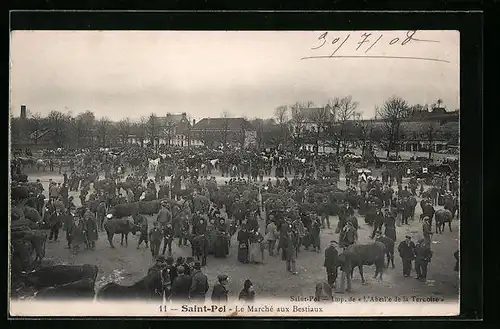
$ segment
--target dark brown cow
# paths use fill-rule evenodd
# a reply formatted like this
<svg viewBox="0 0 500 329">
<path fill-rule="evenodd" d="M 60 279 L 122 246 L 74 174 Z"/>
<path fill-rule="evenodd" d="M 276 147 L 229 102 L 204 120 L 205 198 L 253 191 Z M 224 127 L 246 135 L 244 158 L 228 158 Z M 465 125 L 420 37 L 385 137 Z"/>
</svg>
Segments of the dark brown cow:
<svg viewBox="0 0 500 329">
<path fill-rule="evenodd" d="M 162 298 L 163 288 L 164 284 L 162 280 L 160 271 L 153 271 L 131 286 L 123 286 L 113 282 L 107 284 L 98 290 L 96 297 L 97 300 L 128 300 L 139 299 L 143 300 L 152 299 L 158 299 Z"/>
<path fill-rule="evenodd" d="M 381 242 L 372 242 L 374 243 L 362 244 L 351 244 L 343 253 L 339 255 L 339 267 L 346 263 L 348 270 L 349 268 L 352 277 L 355 267 L 358 267 L 363 284 L 365 281 L 363 274 L 363 265 L 375 265 L 376 269 L 373 277 L 376 278 L 379 273 L 380 277 L 380 280 L 382 280 L 383 271 L 385 267 L 385 253 L 386 255 L 385 245 Z"/>
<path fill-rule="evenodd" d="M 134 236 L 138 230 L 139 232 L 139 226 L 129 219 L 125 218 L 112 218 L 106 220 L 104 224 L 104 228 L 107 234 L 108 240 L 110 244 L 111 248 L 115 248 L 113 242 L 113 238 L 115 234 L 121 234 L 121 244 L 122 246 L 125 238 L 125 245 L 128 246 L 128 234 L 132 233 Z"/>
</svg>

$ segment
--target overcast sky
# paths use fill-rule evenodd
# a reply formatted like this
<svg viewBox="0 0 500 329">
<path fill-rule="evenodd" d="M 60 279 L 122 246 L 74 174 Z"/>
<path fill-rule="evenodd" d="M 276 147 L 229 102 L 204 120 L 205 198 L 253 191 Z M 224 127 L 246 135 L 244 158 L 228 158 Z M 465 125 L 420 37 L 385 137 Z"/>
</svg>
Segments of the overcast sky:
<svg viewBox="0 0 500 329">
<path fill-rule="evenodd" d="M 11 34 L 11 111 L 18 117 L 21 104 L 25 104 L 30 111 L 46 115 L 52 110 L 70 111 L 75 114 L 91 109 L 99 117 L 106 116 L 114 120 L 126 117 L 135 119 L 153 113 L 164 115 L 168 113 L 187 112 L 192 118 L 217 117 L 225 110 L 236 116 L 270 118 L 277 106 L 310 100 L 322 106 L 331 98 L 351 95 L 359 104 L 358 110 L 367 118 L 374 116 L 374 107 L 392 95 L 403 97 L 410 103 L 433 103 L 440 97 L 449 109 L 459 109 L 459 33 L 455 31 L 417 31 L 413 38 L 440 42 L 410 41 L 402 47 L 407 31 L 366 31 L 372 34 L 356 52 L 364 31 L 329 31 L 324 40 L 317 40 L 325 31 L 272 32 L 110 31 L 16 31 Z M 330 55 L 349 36 L 335 55 L 409 56 L 440 59 L 448 62 L 401 59 L 353 58 L 300 59 L 307 56 Z M 365 52 L 382 33 L 382 38 L 367 52 Z"/>
</svg>

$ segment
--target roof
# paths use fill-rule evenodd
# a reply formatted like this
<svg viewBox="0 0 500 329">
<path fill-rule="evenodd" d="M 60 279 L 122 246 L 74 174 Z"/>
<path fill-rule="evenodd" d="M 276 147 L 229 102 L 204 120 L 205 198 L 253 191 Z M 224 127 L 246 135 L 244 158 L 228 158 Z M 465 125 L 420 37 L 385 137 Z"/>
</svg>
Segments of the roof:
<svg viewBox="0 0 500 329">
<path fill-rule="evenodd" d="M 192 130 L 212 130 L 219 131 L 224 130 L 227 125 L 227 131 L 241 131 L 243 127 L 246 130 L 252 130 L 256 129 L 250 124 L 250 122 L 243 118 L 205 118 L 196 123 Z"/>
<path fill-rule="evenodd" d="M 302 109 L 302 112 L 305 118 L 305 122 L 315 122 L 315 114 L 319 111 L 329 111 L 327 112 L 330 117 L 330 121 L 334 121 L 335 117 L 329 107 L 317 107 L 315 108 L 306 108 Z"/>
<path fill-rule="evenodd" d="M 30 139 L 35 140 L 39 140 L 45 137 L 50 133 L 53 131 L 50 129 L 46 129 L 44 130 L 37 130 L 31 133 L 30 135 Z"/>
<path fill-rule="evenodd" d="M 158 117 L 159 120 L 162 121 L 163 124 L 166 124 L 170 122 L 174 124 L 178 124 L 182 122 L 182 121 L 189 122 L 189 121 L 185 112 L 184 112 L 179 114 L 180 113 L 175 114 L 167 113 L 168 114 L 164 117 Z"/>
</svg>

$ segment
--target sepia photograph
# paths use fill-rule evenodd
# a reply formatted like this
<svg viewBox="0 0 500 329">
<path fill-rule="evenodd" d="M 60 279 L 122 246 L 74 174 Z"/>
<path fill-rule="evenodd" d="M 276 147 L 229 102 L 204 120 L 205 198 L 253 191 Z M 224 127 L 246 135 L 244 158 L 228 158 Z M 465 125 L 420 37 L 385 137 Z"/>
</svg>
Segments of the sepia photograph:
<svg viewBox="0 0 500 329">
<path fill-rule="evenodd" d="M 460 32 L 451 30 L 325 31 L 36 31 L 17 30 L 10 33 L 9 316 L 226 316 L 247 317 L 270 316 L 451 316 L 460 314 L 460 129 Z"/>
</svg>

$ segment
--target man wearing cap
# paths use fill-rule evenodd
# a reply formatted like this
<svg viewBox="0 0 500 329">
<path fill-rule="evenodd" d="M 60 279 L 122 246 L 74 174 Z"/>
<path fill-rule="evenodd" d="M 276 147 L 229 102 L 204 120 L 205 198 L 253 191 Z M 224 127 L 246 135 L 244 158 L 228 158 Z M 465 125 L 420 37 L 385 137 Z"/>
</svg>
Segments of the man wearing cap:
<svg viewBox="0 0 500 329">
<path fill-rule="evenodd" d="M 173 232 L 174 234 L 173 229 L 171 223 L 167 223 L 163 228 L 162 235 L 163 233 L 163 247 L 162 254 L 164 255 L 167 248 L 168 246 L 168 255 L 171 256 L 172 254 L 172 250 Z"/>
<path fill-rule="evenodd" d="M 339 255 L 335 245 L 339 245 L 336 241 L 332 240 L 329 245 L 325 250 L 325 254 L 324 267 L 326 268 L 328 284 L 332 287 L 334 287 L 336 282 L 337 277 L 338 259 Z"/>
<path fill-rule="evenodd" d="M 353 226 L 351 221 L 347 221 L 346 225 L 342 230 L 339 237 L 339 243 L 341 247 L 346 248 L 355 243 L 357 239 L 357 232 Z"/>
<path fill-rule="evenodd" d="M 149 238 L 152 256 L 154 259 L 158 256 L 161 243 L 162 239 L 162 234 L 161 230 L 158 226 L 158 222 L 157 221 L 153 222 L 154 226 L 150 231 L 149 234 Z"/>
<path fill-rule="evenodd" d="M 190 288 L 192 283 L 192 278 L 188 275 L 185 274 L 185 268 L 182 266 L 178 266 L 176 270 L 177 275 L 173 281 L 171 293 L 170 298 L 173 301 L 189 301 Z"/>
<path fill-rule="evenodd" d="M 167 203 L 164 201 L 161 202 L 161 207 L 158 213 L 157 218 L 157 222 L 158 222 L 163 226 L 165 226 L 167 223 L 171 223 L 172 216 L 171 212 L 167 209 Z"/>
<path fill-rule="evenodd" d="M 228 291 L 227 286 L 229 281 L 228 280 L 228 276 L 224 274 L 217 276 L 218 282 L 214 285 L 211 298 L 212 303 L 227 303 L 228 299 Z"/>
<path fill-rule="evenodd" d="M 423 219 L 422 231 L 423 233 L 424 240 L 430 245 L 433 232 L 432 234 L 432 229 L 430 221 L 431 221 L 429 217 L 427 216 L 426 215 Z"/>
<path fill-rule="evenodd" d="M 146 248 L 149 248 L 148 243 L 149 245 L 148 232 L 149 228 L 148 227 L 148 223 L 146 218 L 141 215 L 137 213 L 133 215 L 134 224 L 135 222 L 139 227 L 140 236 L 138 242 L 137 249 L 139 249 L 142 242 L 145 242 Z"/>
<path fill-rule="evenodd" d="M 403 266 L 403 276 L 405 277 L 409 277 L 411 273 L 412 266 L 412 262 L 415 257 L 415 245 L 413 241 L 411 241 L 411 236 L 407 235 L 405 240 L 400 243 L 398 247 L 398 251 L 402 260 Z"/>
<path fill-rule="evenodd" d="M 415 249 L 415 270 L 417 275 L 416 279 L 424 282 L 426 281 L 428 264 L 431 260 L 432 256 L 432 252 L 429 245 L 425 239 L 420 239 L 417 243 Z"/>
<path fill-rule="evenodd" d="M 205 296 L 209 288 L 208 279 L 206 275 L 201 271 L 201 264 L 197 261 L 194 265 L 194 270 L 191 276 L 191 285 L 189 291 L 189 295 L 192 301 L 196 302 L 200 302 L 200 303 L 205 301 Z"/>
<path fill-rule="evenodd" d="M 104 200 L 100 201 L 96 211 L 97 225 L 98 223 L 99 229 L 100 231 L 104 231 L 104 227 L 103 226 L 107 210 L 106 209 L 106 204 Z"/>
<path fill-rule="evenodd" d="M 283 244 L 283 252 L 285 257 L 286 263 L 286 267 L 287 271 L 288 271 L 295 275 L 297 274 L 296 267 L 296 254 L 297 250 L 296 246 L 297 240 L 295 233 L 290 229 L 286 234 L 285 240 Z"/>
</svg>

